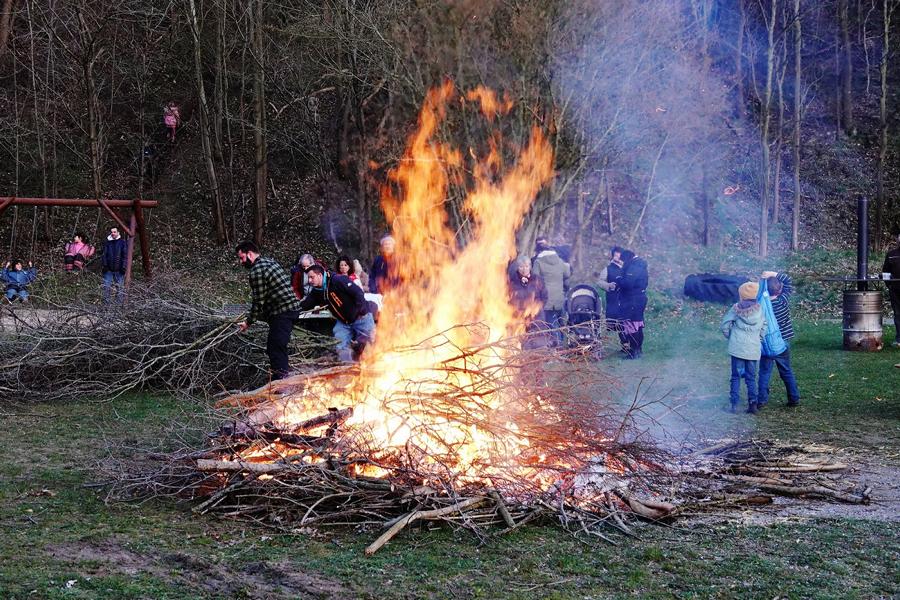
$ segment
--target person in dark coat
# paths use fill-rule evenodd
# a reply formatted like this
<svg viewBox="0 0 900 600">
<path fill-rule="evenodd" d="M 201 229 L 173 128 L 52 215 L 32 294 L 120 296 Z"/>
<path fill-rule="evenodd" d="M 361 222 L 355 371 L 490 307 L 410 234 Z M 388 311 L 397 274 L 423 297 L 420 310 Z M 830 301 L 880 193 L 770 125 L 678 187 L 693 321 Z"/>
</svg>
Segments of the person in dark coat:
<svg viewBox="0 0 900 600">
<path fill-rule="evenodd" d="M 886 283 L 894 319 L 895 331 L 895 340 L 893 344 L 894 347 L 900 347 L 900 227 L 895 231 L 897 246 L 887 252 L 882 269 L 882 273 L 888 273 L 891 277 Z"/>
<path fill-rule="evenodd" d="M 541 278 L 532 273 L 530 259 L 523 257 L 515 262 L 516 270 L 510 277 L 508 283 L 510 303 L 516 310 L 518 314 L 523 316 L 529 324 L 534 319 L 542 319 L 543 305 L 547 300 L 548 294 Z"/>
<path fill-rule="evenodd" d="M 117 288 L 117 302 L 123 302 L 125 293 L 124 284 L 128 258 L 128 246 L 126 240 L 121 236 L 117 227 L 111 227 L 109 234 L 104 244 L 101 262 L 103 277 L 103 303 L 107 305 L 110 301 L 111 289 L 114 284 Z"/>
<path fill-rule="evenodd" d="M 507 270 L 508 279 L 507 283 L 510 303 L 525 326 L 525 332 L 529 334 L 523 344 L 524 349 L 529 350 L 546 347 L 552 344 L 552 340 L 556 338 L 550 334 L 549 326 L 546 322 L 543 309 L 548 297 L 548 292 L 541 278 L 532 272 L 530 258 L 522 257 L 512 262 L 511 269 Z"/>
<path fill-rule="evenodd" d="M 395 251 L 395 241 L 392 236 L 388 235 L 382 238 L 380 242 L 380 253 L 374 260 L 369 275 L 369 286 L 371 293 L 380 294 L 384 294 L 392 288 L 396 287 L 399 283 L 399 276 L 396 270 L 394 253 Z"/>
<path fill-rule="evenodd" d="M 647 303 L 648 269 L 646 261 L 629 250 L 623 250 L 621 255 L 623 264 L 622 273 L 617 284 L 621 309 L 621 326 L 625 341 L 625 348 L 626 358 L 635 359 L 641 357 L 644 334 L 644 314 Z"/>
<path fill-rule="evenodd" d="M 609 331 L 613 331 L 620 334 L 620 339 L 624 344 L 621 334 L 620 320 L 622 316 L 619 285 L 623 271 L 622 248 L 618 246 L 612 246 L 610 253 L 610 262 L 600 271 L 598 286 L 605 291 L 606 299 L 606 326 Z"/>
<path fill-rule="evenodd" d="M 352 343 L 357 342 L 357 355 L 361 353 L 365 345 L 375 340 L 375 322 L 362 288 L 345 275 L 329 275 L 321 265 L 312 265 L 306 273 L 313 289 L 300 303 L 301 310 L 308 310 L 318 306 L 327 306 L 336 320 L 333 330 L 334 337 L 338 340 L 337 350 L 340 360 L 348 362 L 353 359 Z"/>
</svg>

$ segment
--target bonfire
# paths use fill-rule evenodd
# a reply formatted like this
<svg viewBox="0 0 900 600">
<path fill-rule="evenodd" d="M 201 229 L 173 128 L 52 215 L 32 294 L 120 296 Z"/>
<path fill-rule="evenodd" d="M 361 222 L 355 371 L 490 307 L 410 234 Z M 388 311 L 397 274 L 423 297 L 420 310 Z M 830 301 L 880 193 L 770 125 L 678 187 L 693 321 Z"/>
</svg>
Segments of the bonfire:
<svg viewBox="0 0 900 600">
<path fill-rule="evenodd" d="M 599 527 L 607 525 L 629 532 L 630 519 L 664 520 L 674 513 L 672 480 L 688 473 L 656 446 L 643 442 L 633 418 L 637 404 L 616 409 L 617 383 L 592 362 L 557 351 L 524 351 L 525 323 L 540 307 L 518 314 L 508 303 L 505 288 L 507 263 L 516 251 L 516 234 L 540 189 L 554 177 L 552 149 L 538 127 L 507 166 L 509 147 L 498 134 L 491 136 L 484 152 L 455 149 L 438 140 L 438 131 L 451 109 L 476 107 L 489 124 L 501 119 L 512 109 L 512 103 L 483 87 L 461 95 L 449 82 L 429 92 L 404 155 L 385 186 L 383 205 L 399 249 L 394 264 L 400 283 L 385 295 L 375 342 L 367 348 L 358 364 L 299 374 L 220 401 L 230 415 L 228 422 L 212 434 L 210 448 L 167 455 L 163 469 L 149 477 L 122 478 L 118 496 L 164 494 L 202 500 L 194 510 L 250 519 L 291 532 L 327 523 L 366 523 L 386 528 L 366 550 L 373 553 L 413 521 L 442 520 L 482 534 L 493 524 L 508 532 L 536 519 L 549 517 L 573 530 L 604 537 Z M 451 227 L 445 203 L 451 186 L 467 188 L 463 209 L 471 228 L 463 242 Z"/>
</svg>

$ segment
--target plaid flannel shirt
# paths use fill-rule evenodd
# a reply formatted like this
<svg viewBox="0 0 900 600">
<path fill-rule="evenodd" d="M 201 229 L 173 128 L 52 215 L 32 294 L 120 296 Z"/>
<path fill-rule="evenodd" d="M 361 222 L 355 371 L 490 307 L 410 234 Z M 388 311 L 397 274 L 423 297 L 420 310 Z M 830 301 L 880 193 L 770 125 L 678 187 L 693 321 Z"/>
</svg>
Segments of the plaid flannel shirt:
<svg viewBox="0 0 900 600">
<path fill-rule="evenodd" d="M 258 320 L 266 320 L 271 317 L 286 312 L 300 310 L 300 302 L 292 289 L 289 275 L 278 262 L 271 258 L 261 257 L 254 262 L 249 274 L 249 282 L 251 290 L 251 303 L 247 323 L 251 324 Z"/>
</svg>

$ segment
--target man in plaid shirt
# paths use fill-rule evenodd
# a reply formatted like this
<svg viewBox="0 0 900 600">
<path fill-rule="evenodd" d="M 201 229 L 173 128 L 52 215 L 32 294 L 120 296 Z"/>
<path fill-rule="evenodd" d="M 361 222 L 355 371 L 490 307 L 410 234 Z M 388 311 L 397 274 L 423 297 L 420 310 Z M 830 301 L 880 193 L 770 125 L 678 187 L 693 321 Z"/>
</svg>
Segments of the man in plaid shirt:
<svg viewBox="0 0 900 600">
<path fill-rule="evenodd" d="M 269 326 L 267 341 L 267 352 L 270 362 L 273 380 L 284 378 L 289 371 L 288 346 L 295 321 L 299 318 L 300 304 L 291 286 L 290 276 L 274 259 L 260 256 L 257 246 L 253 242 L 245 241 L 236 247 L 237 257 L 242 266 L 249 270 L 249 282 L 251 290 L 251 305 L 247 319 L 238 326 L 243 333 L 256 321 L 266 321 Z"/>
</svg>

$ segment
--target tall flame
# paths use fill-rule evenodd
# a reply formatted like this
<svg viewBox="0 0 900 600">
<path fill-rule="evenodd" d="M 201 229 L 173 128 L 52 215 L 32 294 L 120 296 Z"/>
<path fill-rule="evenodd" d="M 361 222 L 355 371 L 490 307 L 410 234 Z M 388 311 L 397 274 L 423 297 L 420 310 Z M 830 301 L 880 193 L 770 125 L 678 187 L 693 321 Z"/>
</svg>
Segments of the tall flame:
<svg viewBox="0 0 900 600">
<path fill-rule="evenodd" d="M 509 304 L 506 291 L 507 260 L 515 254 L 515 235 L 538 192 L 554 176 L 552 149 L 544 135 L 536 126 L 511 167 L 504 173 L 501 134 L 492 132 L 483 157 L 471 148 L 465 153 L 438 140 L 438 133 L 453 102 L 460 99 L 452 82 L 447 82 L 428 93 L 402 159 L 389 176 L 382 200 L 397 245 L 393 265 L 400 283 L 386 293 L 374 344 L 364 354 L 357 379 L 344 389 L 322 382 L 309 385 L 302 398 L 293 398 L 279 418 L 286 426 L 321 412 L 328 406 L 353 406 L 354 412 L 345 429 L 376 451 L 372 459 L 386 458 L 385 463 L 416 462 L 417 473 L 430 467 L 445 480 L 462 481 L 500 477 L 510 469 L 523 469 L 543 460 L 540 455 L 528 455 L 529 437 L 520 433 L 520 418 L 526 413 L 547 409 L 540 397 L 515 398 L 514 374 L 503 372 L 511 355 L 498 341 L 522 331 L 521 318 Z M 477 103 L 486 121 L 493 123 L 511 110 L 512 103 L 483 87 L 465 94 L 465 101 Z M 451 228 L 447 210 L 449 193 L 464 186 L 466 190 L 462 210 L 471 227 L 467 242 L 462 245 Z"/>
</svg>

